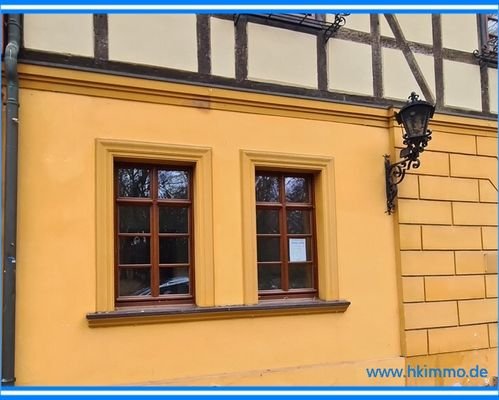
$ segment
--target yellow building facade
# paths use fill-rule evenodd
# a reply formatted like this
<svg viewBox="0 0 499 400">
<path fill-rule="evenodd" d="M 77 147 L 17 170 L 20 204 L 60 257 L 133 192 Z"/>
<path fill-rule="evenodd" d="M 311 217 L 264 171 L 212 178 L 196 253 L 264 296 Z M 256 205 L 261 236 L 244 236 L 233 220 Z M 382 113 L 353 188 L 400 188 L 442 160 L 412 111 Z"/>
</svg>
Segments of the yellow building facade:
<svg viewBox="0 0 499 400">
<path fill-rule="evenodd" d="M 221 80 L 169 74 L 172 69 L 203 71 L 202 52 L 190 49 L 189 42 L 203 43 L 205 18 L 158 16 L 148 20 L 147 29 L 195 29 L 170 43 L 164 59 L 144 47 L 134 53 L 126 29 L 132 16 L 112 16 L 101 26 L 103 16 L 50 16 L 47 20 L 25 15 L 23 49 L 19 61 L 19 118 L 15 346 L 15 377 L 17 385 L 445 385 L 456 384 L 485 386 L 497 372 L 497 120 L 497 70 L 452 49 L 452 36 L 442 36 L 439 47 L 442 57 L 428 66 L 427 41 L 437 40 L 430 34 L 417 35 L 405 16 L 352 16 L 352 26 L 327 41 L 328 52 L 317 58 L 327 69 L 309 68 L 307 59 L 279 73 L 281 60 L 268 58 L 265 38 L 292 35 L 306 50 L 317 41 L 313 34 L 287 30 L 279 23 L 271 27 L 247 17 L 244 37 L 237 22 L 209 16 L 210 72 Z M 190 304 L 121 306 L 117 299 L 116 172 L 116 162 L 188 166 L 192 171 L 192 244 L 194 301 Z M 261 170 L 311 175 L 313 181 L 316 289 L 314 297 L 262 299 L 258 278 L 255 176 Z M 405 75 L 414 79 L 407 84 L 438 107 L 430 125 L 434 135 L 421 158 L 421 167 L 410 171 L 400 186 L 395 214 L 386 215 L 384 153 L 398 160 L 403 133 L 394 116 L 407 96 Z M 487 378 L 449 377 L 370 377 L 366 369 L 418 366 L 433 368 L 486 368 Z M 105 48 L 97 41 L 107 23 L 107 59 L 131 65 L 131 73 L 84 63 Z M 425 50 L 412 57 L 420 72 L 395 67 L 413 48 Z M 159 76 L 145 76 L 132 69 L 137 64 L 157 65 Z M 461 71 L 470 71 L 469 80 L 479 84 L 470 88 L 454 88 Z M 446 17 L 420 15 L 423 19 L 446 32 Z M 352 53 L 352 74 L 333 56 Z M 368 47 L 370 61 L 379 49 L 383 69 L 375 62 L 366 66 L 362 57 Z M 246 36 L 247 66 L 242 68 L 238 51 Z M 313 87 L 333 93 L 324 99 L 312 96 Z M 400 46 L 399 30 L 406 34 L 409 47 Z M 283 44 L 281 57 L 297 55 Z M 445 81 L 430 76 L 434 71 L 444 71 Z M 51 17 L 58 27 L 52 32 L 45 25 Z M 481 88 L 486 75 L 488 82 L 485 100 Z M 347 85 L 357 92 L 345 95 L 342 85 Z M 370 79 L 363 78 L 363 68 L 370 68 Z M 467 99 L 460 98 L 462 90 L 470 92 Z M 66 24 L 80 26 L 74 32 Z M 390 77 L 402 79 L 399 86 Z"/>
</svg>

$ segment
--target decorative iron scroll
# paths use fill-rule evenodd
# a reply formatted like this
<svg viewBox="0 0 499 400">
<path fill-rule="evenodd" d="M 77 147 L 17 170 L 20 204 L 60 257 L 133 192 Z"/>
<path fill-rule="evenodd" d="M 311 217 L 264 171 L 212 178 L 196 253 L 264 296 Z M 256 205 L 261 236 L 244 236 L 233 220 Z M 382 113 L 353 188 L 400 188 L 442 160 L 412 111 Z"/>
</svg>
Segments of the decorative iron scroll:
<svg viewBox="0 0 499 400">
<path fill-rule="evenodd" d="M 491 64 L 497 66 L 498 57 L 497 56 L 498 39 L 497 36 L 492 36 L 482 48 L 479 51 L 478 49 L 473 51 L 473 55 L 480 60 L 480 64 Z"/>
<path fill-rule="evenodd" d="M 432 137 L 432 131 L 428 128 L 425 133 L 421 135 L 410 135 L 408 131 L 403 133 L 403 143 L 406 147 L 400 151 L 400 155 L 401 161 L 391 164 L 389 155 L 384 154 L 385 172 L 385 177 L 387 204 L 387 208 L 386 213 L 389 215 L 393 213 L 395 209 L 395 201 L 398 191 L 397 185 L 401 183 L 405 177 L 407 171 L 411 169 L 418 169 L 421 163 L 419 159 L 420 154 L 424 151 Z M 401 111 L 415 104 L 422 103 L 416 93 L 412 92 L 409 98 L 410 101 Z M 433 116 L 434 106 L 431 113 L 430 118 Z M 397 122 L 400 122 L 397 117 Z"/>
<path fill-rule="evenodd" d="M 253 17 L 270 21 L 277 21 L 287 25 L 291 28 L 300 26 L 319 30 L 323 32 L 326 43 L 329 38 L 333 37 L 340 28 L 346 24 L 346 17 L 350 15 L 349 13 L 340 13 L 334 14 L 334 21 L 330 22 L 326 21 L 325 14 L 307 14 L 304 13 L 300 14 L 234 14 L 234 20 L 236 25 L 242 15 L 248 15 Z"/>
</svg>

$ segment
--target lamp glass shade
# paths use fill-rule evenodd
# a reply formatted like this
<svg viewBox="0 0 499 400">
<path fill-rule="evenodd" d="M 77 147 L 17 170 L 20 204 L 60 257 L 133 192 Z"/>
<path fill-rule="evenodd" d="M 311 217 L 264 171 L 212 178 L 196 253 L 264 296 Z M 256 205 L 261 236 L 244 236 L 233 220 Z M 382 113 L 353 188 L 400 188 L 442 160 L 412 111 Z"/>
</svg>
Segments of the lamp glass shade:
<svg viewBox="0 0 499 400">
<path fill-rule="evenodd" d="M 400 110 L 399 117 L 409 138 L 413 138 L 426 135 L 429 119 L 433 116 L 434 110 L 434 106 L 426 102 L 418 102 L 420 101 L 409 104 Z"/>
</svg>

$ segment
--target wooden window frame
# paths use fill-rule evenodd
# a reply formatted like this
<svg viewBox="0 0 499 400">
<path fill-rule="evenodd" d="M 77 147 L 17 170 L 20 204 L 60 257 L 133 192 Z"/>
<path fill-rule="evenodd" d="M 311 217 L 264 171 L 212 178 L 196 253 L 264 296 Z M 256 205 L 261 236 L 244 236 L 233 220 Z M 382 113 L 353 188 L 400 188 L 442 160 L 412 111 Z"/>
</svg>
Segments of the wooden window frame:
<svg viewBox="0 0 499 400">
<path fill-rule="evenodd" d="M 194 221 L 192 209 L 194 204 L 193 169 L 192 165 L 178 165 L 166 163 L 141 163 L 116 160 L 114 171 L 115 225 L 115 298 L 117 307 L 154 305 L 177 304 L 193 304 L 195 296 L 195 268 L 194 245 Z M 130 234 L 120 233 L 118 228 L 119 220 L 118 208 L 123 205 L 138 205 L 150 207 L 150 232 L 142 235 L 150 237 L 150 261 L 148 265 L 134 264 L 121 265 L 119 261 L 119 238 L 123 236 L 130 236 Z M 149 170 L 151 194 L 149 198 L 119 197 L 118 177 L 117 170 L 122 167 L 129 168 L 143 168 Z M 119 296 L 119 272 L 121 268 L 150 268 L 150 282 L 151 296 Z M 159 199 L 158 194 L 158 173 L 160 169 L 183 171 L 189 171 L 188 190 L 187 199 Z M 189 271 L 189 294 L 160 295 L 160 269 L 165 268 L 174 268 L 176 267 L 187 267 Z M 159 243 L 160 237 L 187 237 L 189 242 L 188 249 L 188 262 L 180 264 L 160 264 Z M 159 233 L 159 211 L 161 207 L 184 207 L 188 209 L 188 233 Z"/>
<path fill-rule="evenodd" d="M 243 263 L 243 300 L 245 305 L 266 304 L 266 300 L 259 299 L 258 292 L 257 263 L 255 177 L 257 171 L 290 171 L 313 175 L 316 214 L 317 280 L 317 301 L 339 301 L 337 238 L 335 196 L 334 158 L 323 156 L 281 153 L 250 150 L 240 150 L 241 182 L 242 193 Z M 306 301 L 300 299 L 269 299 L 269 302 L 281 302 Z"/>
<path fill-rule="evenodd" d="M 495 35 L 490 33 L 488 30 L 488 21 L 490 20 L 494 20 L 497 22 L 498 18 L 498 14 L 481 14 L 481 19 L 480 17 L 481 23 L 481 37 L 482 45 L 485 45 L 491 39 L 495 37 L 497 41 L 497 31 Z"/>
<path fill-rule="evenodd" d="M 137 163 L 191 165 L 194 171 L 193 188 L 196 198 L 192 208 L 194 223 L 193 236 L 197 239 L 194 245 L 194 255 L 196 262 L 196 271 L 194 279 L 195 295 L 195 307 L 213 307 L 215 302 L 213 227 L 213 214 L 212 149 L 207 147 L 154 143 L 126 140 L 96 139 L 96 162 L 95 166 L 96 178 L 96 207 L 95 212 L 96 234 L 96 274 L 95 313 L 109 313 L 117 311 L 115 297 L 115 227 L 114 171 L 115 161 L 128 161 Z M 172 304 L 173 309 L 193 305 L 182 305 Z M 167 307 L 158 305 L 153 307 Z"/>
<path fill-rule="evenodd" d="M 480 64 L 484 63 L 490 67 L 497 67 L 497 55 L 498 33 L 496 29 L 495 34 L 490 33 L 488 27 L 489 20 L 495 20 L 497 24 L 498 17 L 497 14 L 479 14 L 478 19 L 480 36 L 479 40 L 480 44 L 479 48 L 473 52 L 474 56 L 480 59 Z"/>
<path fill-rule="evenodd" d="M 89 327 L 106 327 L 209 320 L 319 314 L 326 313 L 344 313 L 351 303 L 339 298 L 337 268 L 335 199 L 333 158 L 321 156 L 310 156 L 241 150 L 241 184 L 243 241 L 242 246 L 243 255 L 242 304 L 226 306 L 215 302 L 214 258 L 213 235 L 214 230 L 213 213 L 212 149 L 207 147 L 141 142 L 128 140 L 96 139 L 95 190 L 96 266 L 95 311 L 85 314 Z M 195 288 L 195 304 L 176 304 L 169 306 L 133 307 L 115 308 L 114 232 L 114 166 L 116 160 L 151 163 L 172 163 L 193 164 L 195 176 L 193 184 L 196 197 L 193 208 L 195 222 L 193 234 L 196 239 L 194 252 L 196 259 Z M 295 299 L 258 301 L 256 267 L 255 167 L 270 169 L 282 167 L 291 170 L 314 174 L 314 182 L 316 195 L 318 280 L 319 299 Z"/>
<path fill-rule="evenodd" d="M 256 234 L 257 237 L 279 237 L 280 249 L 280 261 L 263 262 L 257 261 L 257 269 L 264 264 L 280 264 L 281 268 L 281 289 L 269 290 L 259 290 L 259 300 L 294 298 L 317 298 L 318 286 L 317 257 L 315 203 L 314 174 L 308 173 L 290 171 L 273 171 L 257 169 L 255 173 L 255 177 L 260 175 L 277 177 L 279 180 L 279 202 L 260 202 L 256 200 L 256 213 L 259 210 L 279 210 L 279 234 Z M 290 262 L 288 259 L 288 242 L 291 237 L 305 237 L 310 238 L 311 260 L 302 263 L 311 265 L 312 271 L 312 287 L 300 289 L 289 289 L 289 268 Z M 307 181 L 309 197 L 309 201 L 305 203 L 291 202 L 286 201 L 285 192 L 285 177 L 304 177 Z M 311 212 L 310 230 L 310 234 L 290 234 L 287 230 L 287 211 L 296 209 L 305 210 Z"/>
</svg>

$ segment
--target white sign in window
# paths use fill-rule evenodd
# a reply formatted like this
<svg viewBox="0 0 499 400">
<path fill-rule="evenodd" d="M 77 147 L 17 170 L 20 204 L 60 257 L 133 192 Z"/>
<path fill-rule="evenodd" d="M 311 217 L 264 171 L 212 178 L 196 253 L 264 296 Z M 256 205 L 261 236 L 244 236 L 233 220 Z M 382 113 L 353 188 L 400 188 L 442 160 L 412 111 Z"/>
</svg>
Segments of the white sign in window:
<svg viewBox="0 0 499 400">
<path fill-rule="evenodd" d="M 306 247 L 306 239 L 302 239 L 291 238 L 289 241 L 289 262 L 304 262 L 307 260 Z"/>
</svg>

